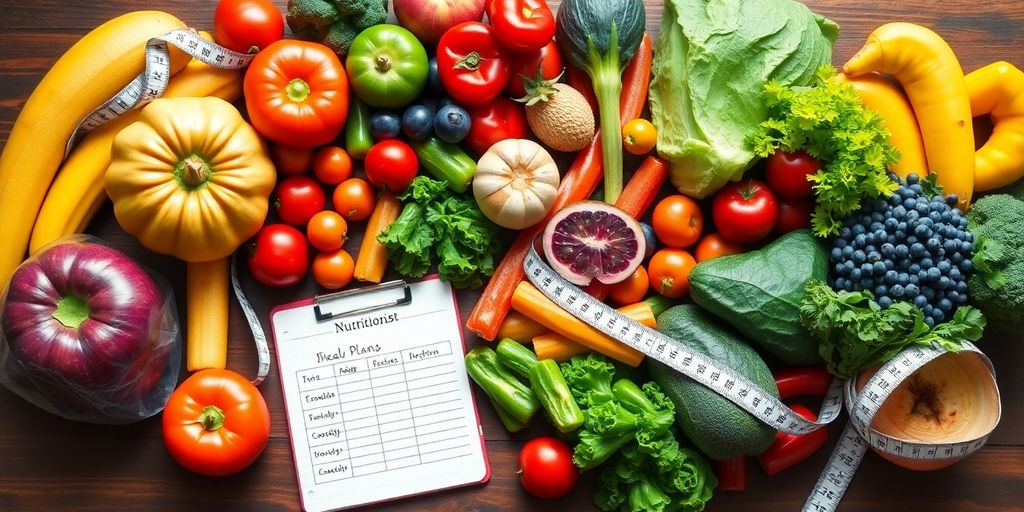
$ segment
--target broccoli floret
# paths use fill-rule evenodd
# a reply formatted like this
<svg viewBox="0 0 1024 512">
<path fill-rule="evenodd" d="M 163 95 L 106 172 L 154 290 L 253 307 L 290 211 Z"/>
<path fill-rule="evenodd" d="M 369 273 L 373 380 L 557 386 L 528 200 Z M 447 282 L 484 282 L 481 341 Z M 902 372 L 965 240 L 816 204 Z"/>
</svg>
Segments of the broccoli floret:
<svg viewBox="0 0 1024 512">
<path fill-rule="evenodd" d="M 614 399 L 612 391 L 612 384 L 616 371 L 615 366 L 602 356 L 594 353 L 583 356 L 574 356 L 569 361 L 560 364 L 560 370 L 569 387 L 574 399 L 581 409 L 585 411 L 589 408 Z"/>
<path fill-rule="evenodd" d="M 387 0 L 289 0 L 286 19 L 293 33 L 300 38 L 320 42 L 331 48 L 340 56 L 346 55 L 353 40 L 365 28 L 385 22 L 387 17 Z"/>
<path fill-rule="evenodd" d="M 973 260 L 976 271 L 968 280 L 968 297 L 973 304 L 980 308 L 987 318 L 989 326 L 998 331 L 1018 331 L 1024 327 L 1024 221 L 1024 202 L 1006 194 L 996 194 L 983 197 L 973 204 L 968 212 L 969 230 L 974 235 L 977 248 Z"/>
</svg>

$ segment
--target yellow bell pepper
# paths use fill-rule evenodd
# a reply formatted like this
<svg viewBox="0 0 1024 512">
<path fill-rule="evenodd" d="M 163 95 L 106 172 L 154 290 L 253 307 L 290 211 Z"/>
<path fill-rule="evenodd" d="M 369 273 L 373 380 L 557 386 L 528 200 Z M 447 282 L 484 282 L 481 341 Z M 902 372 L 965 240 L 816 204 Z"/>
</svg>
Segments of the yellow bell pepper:
<svg viewBox="0 0 1024 512">
<path fill-rule="evenodd" d="M 1009 63 L 1000 61 L 988 65 L 968 74 L 965 79 L 973 117 L 989 115 L 994 126 L 991 136 L 975 154 L 975 190 L 979 192 L 988 191 L 1008 185 L 1024 177 L 1024 72 Z"/>
</svg>

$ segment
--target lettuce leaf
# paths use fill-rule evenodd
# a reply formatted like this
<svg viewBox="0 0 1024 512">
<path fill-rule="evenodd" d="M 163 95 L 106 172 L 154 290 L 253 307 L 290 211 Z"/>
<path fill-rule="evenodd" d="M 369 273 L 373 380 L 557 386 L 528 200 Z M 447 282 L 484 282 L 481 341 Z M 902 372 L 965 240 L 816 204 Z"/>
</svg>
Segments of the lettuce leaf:
<svg viewBox="0 0 1024 512">
<path fill-rule="evenodd" d="M 803 4 L 790 0 L 666 0 L 663 27 L 656 44 L 649 98 L 653 121 L 658 131 L 658 154 L 670 162 L 672 183 L 683 193 L 699 198 L 707 197 L 730 180 L 738 180 L 757 158 L 747 140 L 767 118 L 768 108 L 760 92 L 767 81 L 787 85 L 811 85 L 819 67 L 830 63 L 832 46 L 838 34 L 838 25 L 813 13 Z"/>
</svg>

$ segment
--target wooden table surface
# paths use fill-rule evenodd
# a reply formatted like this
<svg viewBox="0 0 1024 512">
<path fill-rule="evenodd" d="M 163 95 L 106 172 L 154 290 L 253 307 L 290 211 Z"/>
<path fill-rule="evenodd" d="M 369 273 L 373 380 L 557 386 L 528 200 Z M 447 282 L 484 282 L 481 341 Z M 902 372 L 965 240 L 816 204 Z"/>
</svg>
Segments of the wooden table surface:
<svg viewBox="0 0 1024 512">
<path fill-rule="evenodd" d="M 79 424 L 48 415 L 0 387 L 0 510 L 53 510 L 67 507 L 77 510 L 292 510 L 300 507 L 277 372 L 273 371 L 261 388 L 272 413 L 271 438 L 264 454 L 252 467 L 234 476 L 218 479 L 199 477 L 179 467 L 167 454 L 162 443 L 159 417 L 130 426 L 116 427 Z M 949 469 L 930 473 L 910 472 L 885 462 L 873 453 L 867 456 L 844 501 L 841 511 L 995 511 L 1024 510 L 1024 346 L 1019 336 L 990 336 L 980 343 L 996 365 L 1004 406 L 1002 421 L 983 451 Z M 28 95 L 55 60 L 83 34 L 115 15 L 138 9 L 165 9 L 195 28 L 210 29 L 215 0 L 117 1 L 0 0 L 0 109 L 0 145 L 5 143 L 15 118 Z M 817 12 L 838 22 L 842 27 L 833 60 L 841 64 L 859 48 L 870 31 L 881 23 L 898 20 L 920 23 L 939 31 L 956 51 L 966 72 L 999 59 L 1024 67 L 1024 2 L 972 0 L 902 0 L 886 1 L 819 0 L 806 2 Z M 527 496 L 516 479 L 518 449 L 524 441 L 549 431 L 540 425 L 517 435 L 506 434 L 491 409 L 478 395 L 492 472 L 491 481 L 484 487 L 468 488 L 395 503 L 380 508 L 399 510 L 592 510 L 593 475 L 585 476 L 573 494 L 556 501 L 543 502 Z M 789 511 L 799 509 L 825 463 L 829 450 L 824 450 L 800 466 L 770 478 L 752 463 L 746 492 L 718 492 L 708 508 L 713 511 Z M 184 265 L 178 261 L 146 251 L 119 229 L 108 206 L 88 230 L 161 272 L 172 283 L 181 309 L 184 296 Z M 229 366 L 245 374 L 253 374 L 257 357 L 239 308 L 232 306 Z M 281 291 L 270 291 L 247 279 L 244 284 L 264 321 L 271 307 L 313 293 L 312 282 Z M 660 24 L 663 0 L 647 0 L 647 29 L 656 34 Z M 461 307 L 466 313 L 475 301 L 475 293 L 462 294 Z M 834 439 L 840 426 L 830 428 Z M 470 346 L 480 342 L 469 335 Z"/>
</svg>

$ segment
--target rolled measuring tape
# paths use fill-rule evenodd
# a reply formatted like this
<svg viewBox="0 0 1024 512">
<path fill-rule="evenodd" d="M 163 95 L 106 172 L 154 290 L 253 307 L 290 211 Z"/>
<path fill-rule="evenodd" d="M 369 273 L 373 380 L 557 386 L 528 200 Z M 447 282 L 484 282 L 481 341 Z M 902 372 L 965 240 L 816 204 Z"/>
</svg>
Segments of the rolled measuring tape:
<svg viewBox="0 0 1024 512">
<path fill-rule="evenodd" d="M 65 156 L 69 153 L 76 140 L 87 132 L 132 110 L 141 107 L 162 95 L 168 85 L 171 75 L 171 59 L 169 45 L 179 49 L 193 58 L 213 67 L 235 70 L 245 68 L 255 55 L 236 52 L 218 45 L 201 37 L 198 33 L 190 29 L 178 29 L 150 39 L 145 46 L 145 70 L 111 98 L 95 109 L 81 121 L 67 142 Z M 237 275 L 236 258 L 233 254 L 230 266 L 232 287 L 249 325 L 257 348 L 258 360 L 257 376 L 251 381 L 258 386 L 270 372 L 270 353 L 267 339 L 257 314 L 245 295 Z"/>
<path fill-rule="evenodd" d="M 869 445 L 888 453 L 914 459 L 929 460 L 960 458 L 974 452 L 984 444 L 988 434 L 965 442 L 944 445 L 914 443 L 889 437 L 870 428 L 871 420 L 898 385 L 918 369 L 947 352 L 938 347 L 913 347 L 901 353 L 881 368 L 858 393 L 855 380 L 834 379 L 826 395 L 816 421 L 807 420 L 742 375 L 699 352 L 692 351 L 682 344 L 621 314 L 566 280 L 543 261 L 533 245 L 524 262 L 525 277 L 543 294 L 575 317 L 601 332 L 680 372 L 734 403 L 768 426 L 789 434 L 802 435 L 824 427 L 837 418 L 845 401 L 851 420 L 802 511 L 830 512 L 836 509 Z M 963 350 L 978 354 L 994 375 L 991 363 L 974 345 L 965 342 Z"/>
</svg>

